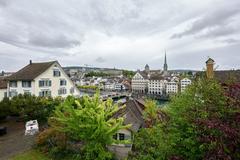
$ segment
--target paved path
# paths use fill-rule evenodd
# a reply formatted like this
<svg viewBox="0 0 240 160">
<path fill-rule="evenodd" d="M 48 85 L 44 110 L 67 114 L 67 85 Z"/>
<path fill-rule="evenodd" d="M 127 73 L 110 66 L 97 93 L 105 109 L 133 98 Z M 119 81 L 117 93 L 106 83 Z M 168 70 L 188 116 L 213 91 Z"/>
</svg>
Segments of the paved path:
<svg viewBox="0 0 240 160">
<path fill-rule="evenodd" d="M 0 126 L 7 126 L 7 134 L 3 136 L 0 136 L 0 160 L 7 160 L 11 157 L 15 155 L 30 149 L 34 143 L 34 137 L 32 136 L 25 136 L 24 133 L 24 123 L 20 122 L 16 122 L 16 119 L 9 119 L 8 121 L 4 123 L 0 123 Z"/>
</svg>

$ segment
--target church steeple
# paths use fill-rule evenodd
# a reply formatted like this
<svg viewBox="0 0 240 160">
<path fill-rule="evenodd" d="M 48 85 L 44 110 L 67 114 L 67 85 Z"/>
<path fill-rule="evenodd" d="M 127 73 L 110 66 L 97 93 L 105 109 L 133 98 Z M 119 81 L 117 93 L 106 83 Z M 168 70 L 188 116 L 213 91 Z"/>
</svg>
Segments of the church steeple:
<svg viewBox="0 0 240 160">
<path fill-rule="evenodd" d="M 165 56 L 163 69 L 165 71 L 169 70 L 168 69 L 167 61 L 166 54 L 166 49 L 165 52 Z"/>
</svg>

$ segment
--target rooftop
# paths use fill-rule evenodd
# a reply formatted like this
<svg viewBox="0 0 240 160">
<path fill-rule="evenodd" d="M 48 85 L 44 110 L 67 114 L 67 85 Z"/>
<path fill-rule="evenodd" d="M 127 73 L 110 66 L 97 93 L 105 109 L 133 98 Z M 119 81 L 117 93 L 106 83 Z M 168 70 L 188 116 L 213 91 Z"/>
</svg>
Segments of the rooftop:
<svg viewBox="0 0 240 160">
<path fill-rule="evenodd" d="M 45 71 L 56 62 L 58 61 L 52 61 L 50 62 L 33 63 L 30 62 L 27 66 L 26 66 L 21 69 L 7 78 L 7 80 L 32 80 L 36 78 L 38 76 Z"/>
</svg>

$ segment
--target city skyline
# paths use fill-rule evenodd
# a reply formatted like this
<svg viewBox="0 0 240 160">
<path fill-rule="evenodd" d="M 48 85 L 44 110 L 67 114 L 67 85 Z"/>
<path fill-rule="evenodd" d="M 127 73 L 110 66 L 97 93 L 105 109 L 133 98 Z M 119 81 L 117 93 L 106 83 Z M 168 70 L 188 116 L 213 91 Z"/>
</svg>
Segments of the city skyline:
<svg viewBox="0 0 240 160">
<path fill-rule="evenodd" d="M 151 69 L 163 69 L 165 49 L 166 49 L 168 66 L 169 70 L 174 69 L 185 69 L 202 70 L 204 66 L 202 62 L 207 60 L 208 57 L 212 57 L 216 62 L 220 69 L 240 69 L 239 63 L 240 59 L 239 52 L 240 46 L 239 39 L 240 33 L 238 29 L 240 26 L 240 2 L 236 0 L 231 1 L 223 0 L 205 0 L 198 3 L 188 0 L 184 0 L 180 2 L 173 1 L 146 1 L 138 0 L 116 1 L 107 0 L 99 2 L 95 0 L 87 1 L 65 1 L 59 0 L 50 2 L 46 0 L 30 2 L 31 1 L 0 0 L 0 69 L 6 71 L 16 71 L 27 63 L 30 59 L 36 62 L 54 60 L 58 60 L 64 66 L 83 66 L 86 64 L 97 67 L 118 68 L 135 70 L 144 68 L 145 64 L 149 64 Z"/>
</svg>

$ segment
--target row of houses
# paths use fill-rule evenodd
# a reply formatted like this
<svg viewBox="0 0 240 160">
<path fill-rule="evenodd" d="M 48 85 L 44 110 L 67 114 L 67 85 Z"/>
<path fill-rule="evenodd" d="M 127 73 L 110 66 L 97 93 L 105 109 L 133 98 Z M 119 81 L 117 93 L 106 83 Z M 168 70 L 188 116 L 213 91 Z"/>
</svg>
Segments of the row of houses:
<svg viewBox="0 0 240 160">
<path fill-rule="evenodd" d="M 92 76 L 94 77 L 84 77 L 76 81 L 76 85 L 81 86 L 96 86 L 101 89 L 103 90 L 110 91 L 126 91 L 130 90 L 131 85 L 129 80 L 119 76 L 115 77 L 110 77 L 106 78 L 100 77 L 96 77 Z"/>
<path fill-rule="evenodd" d="M 30 59 L 30 63 L 15 73 L 9 76 L 5 76 L 0 79 L 0 101 L 5 97 L 13 97 L 19 94 L 29 94 L 39 96 L 50 96 L 55 97 L 59 96 L 66 97 L 69 95 L 78 96 L 80 95 L 80 91 L 76 87 L 75 85 L 69 77 L 64 71 L 61 66 L 57 61 L 46 62 L 40 63 L 33 63 Z"/>
<path fill-rule="evenodd" d="M 183 92 L 186 88 L 186 87 L 192 83 L 191 79 L 186 77 L 181 79 L 178 73 L 168 71 L 168 67 L 166 53 L 165 54 L 164 62 L 163 69 L 164 70 L 150 70 L 150 68 L 148 64 L 145 65 L 145 69 L 142 71 L 138 70 L 136 74 L 133 76 L 132 81 L 132 92 L 135 93 L 147 94 L 152 95 L 156 95 L 160 96 L 165 95 L 174 94 L 178 92 Z"/>
<path fill-rule="evenodd" d="M 145 70 L 143 71 L 138 71 L 134 76 L 132 79 L 132 91 L 135 93 L 152 94 L 157 95 L 174 94 L 178 92 L 183 92 L 187 87 L 189 85 L 193 82 L 192 81 L 191 79 L 186 77 L 181 79 L 177 76 L 169 76 L 162 74 L 150 74 Z"/>
</svg>

